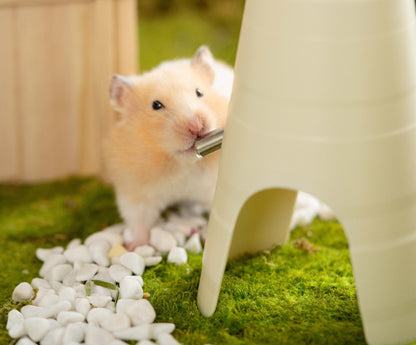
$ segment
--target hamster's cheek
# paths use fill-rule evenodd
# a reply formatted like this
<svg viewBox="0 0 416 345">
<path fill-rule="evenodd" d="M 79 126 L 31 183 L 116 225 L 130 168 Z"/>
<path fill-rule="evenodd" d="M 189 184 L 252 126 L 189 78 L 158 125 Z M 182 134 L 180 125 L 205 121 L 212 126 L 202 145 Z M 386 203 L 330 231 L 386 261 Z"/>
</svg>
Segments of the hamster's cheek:
<svg viewBox="0 0 416 345">
<path fill-rule="evenodd" d="M 170 135 L 169 134 L 170 140 L 169 139 L 170 145 L 170 150 L 175 153 L 185 151 L 192 147 L 194 143 L 194 138 L 190 132 L 188 131 L 186 127 L 181 127 L 179 128 L 172 129 L 172 131 Z"/>
</svg>

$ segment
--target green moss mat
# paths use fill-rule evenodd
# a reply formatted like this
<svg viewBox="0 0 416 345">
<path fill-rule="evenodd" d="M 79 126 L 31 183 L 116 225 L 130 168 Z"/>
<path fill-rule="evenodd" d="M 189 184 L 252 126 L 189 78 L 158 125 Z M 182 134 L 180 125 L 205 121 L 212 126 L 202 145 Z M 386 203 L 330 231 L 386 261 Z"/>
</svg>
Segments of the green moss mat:
<svg viewBox="0 0 416 345">
<path fill-rule="evenodd" d="M 147 270 L 144 275 L 145 289 L 152 295 L 149 299 L 156 309 L 158 322 L 174 322 L 177 326 L 174 336 L 185 344 L 365 344 L 357 303 L 347 244 L 343 231 L 338 222 L 323 222 L 317 219 L 310 226 L 297 228 L 292 232 L 291 241 L 304 237 L 321 250 L 313 254 L 304 253 L 291 244 L 252 256 L 233 261 L 228 265 L 221 292 L 217 311 L 212 318 L 207 319 L 200 315 L 196 305 L 196 297 L 202 259 L 201 255 L 190 255 L 188 264 L 180 266 L 163 264 Z M 41 263 L 35 256 L 35 248 L 65 245 L 74 237 L 84 238 L 93 232 L 119 221 L 111 188 L 94 179 L 83 179 L 74 178 L 63 181 L 34 185 L 0 185 L 0 305 L 1 311 L 0 344 L 8 344 L 10 340 L 5 329 L 8 310 L 17 307 L 10 299 L 14 287 L 22 281 L 29 281 L 38 274 Z"/>
</svg>

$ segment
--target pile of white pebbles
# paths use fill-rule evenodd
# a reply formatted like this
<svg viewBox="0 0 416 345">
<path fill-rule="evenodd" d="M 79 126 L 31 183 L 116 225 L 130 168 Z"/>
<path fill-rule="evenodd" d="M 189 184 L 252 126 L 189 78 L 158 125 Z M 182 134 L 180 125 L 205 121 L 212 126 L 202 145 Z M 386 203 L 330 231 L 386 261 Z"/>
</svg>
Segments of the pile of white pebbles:
<svg viewBox="0 0 416 345">
<path fill-rule="evenodd" d="M 150 245 L 138 247 L 132 252 L 127 252 L 123 246 L 125 225 L 120 224 L 109 227 L 90 236 L 83 242 L 79 239 L 72 240 L 65 249 L 61 247 L 46 249 L 37 249 L 36 255 L 43 263 L 39 273 L 40 278 L 34 278 L 31 283 L 23 282 L 16 287 L 12 295 L 13 301 L 32 301 L 19 310 L 12 310 L 8 315 L 7 329 L 11 337 L 18 340 L 15 345 L 75 345 L 79 344 L 96 345 L 122 345 L 131 340 L 137 341 L 139 345 L 175 345 L 179 344 L 171 334 L 175 328 L 174 323 L 154 323 L 156 316 L 155 310 L 146 298 L 150 296 L 142 277 L 145 268 L 157 265 L 163 261 L 165 256 L 168 263 L 180 265 L 187 262 L 187 252 L 197 254 L 202 251 L 201 240 L 204 236 L 207 222 L 199 205 L 182 205 L 176 212 L 170 212 L 165 220 L 151 230 Z M 292 225 L 308 223 L 318 215 L 324 219 L 332 219 L 333 215 L 329 208 L 311 196 L 300 193 Z"/>
</svg>

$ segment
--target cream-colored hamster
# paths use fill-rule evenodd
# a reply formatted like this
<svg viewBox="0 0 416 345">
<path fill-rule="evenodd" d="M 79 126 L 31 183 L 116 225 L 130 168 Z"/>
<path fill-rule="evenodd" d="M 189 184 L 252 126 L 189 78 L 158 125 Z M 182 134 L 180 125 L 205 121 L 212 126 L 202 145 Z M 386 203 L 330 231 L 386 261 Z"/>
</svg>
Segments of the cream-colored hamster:
<svg viewBox="0 0 416 345">
<path fill-rule="evenodd" d="M 105 143 L 104 154 L 109 177 L 115 187 L 116 199 L 119 212 L 129 228 L 125 235 L 128 249 L 148 243 L 150 230 L 158 221 L 161 211 L 168 206 L 177 202 L 188 200 L 210 205 L 213 197 L 216 181 L 219 154 L 215 153 L 201 160 L 197 159 L 193 150 L 194 142 L 201 136 L 214 129 L 224 125 L 233 81 L 233 72 L 230 67 L 214 59 L 209 49 L 203 46 L 199 48 L 193 58 L 166 62 L 152 70 L 139 76 L 113 76 L 110 88 L 110 97 L 113 108 L 120 113 L 120 117 L 113 127 Z"/>
</svg>

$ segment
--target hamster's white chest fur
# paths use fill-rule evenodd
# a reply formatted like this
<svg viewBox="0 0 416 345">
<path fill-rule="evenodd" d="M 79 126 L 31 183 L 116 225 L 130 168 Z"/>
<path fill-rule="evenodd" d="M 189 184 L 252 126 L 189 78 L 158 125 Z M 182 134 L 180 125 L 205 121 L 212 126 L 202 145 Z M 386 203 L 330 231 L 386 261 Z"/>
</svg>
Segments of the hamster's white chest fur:
<svg viewBox="0 0 416 345">
<path fill-rule="evenodd" d="M 176 174 L 167 176 L 165 179 L 161 180 L 150 188 L 146 198 L 148 203 L 152 204 L 160 210 L 164 209 L 170 205 L 180 202 L 187 201 L 192 201 L 200 203 L 205 207 L 209 208 L 213 198 L 217 177 L 218 166 L 214 162 L 210 165 L 205 165 L 193 164 L 184 169 L 179 170 Z"/>
</svg>

